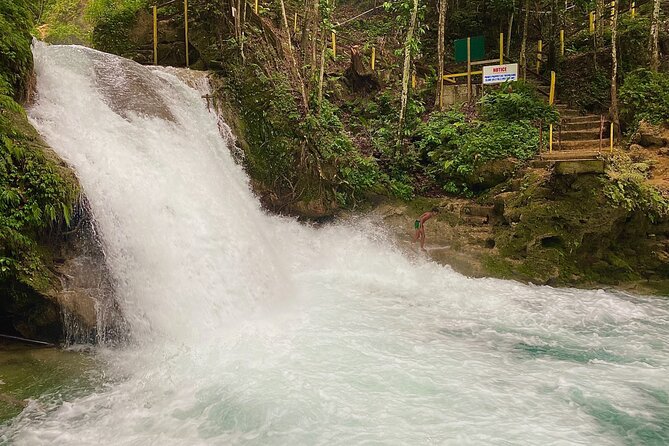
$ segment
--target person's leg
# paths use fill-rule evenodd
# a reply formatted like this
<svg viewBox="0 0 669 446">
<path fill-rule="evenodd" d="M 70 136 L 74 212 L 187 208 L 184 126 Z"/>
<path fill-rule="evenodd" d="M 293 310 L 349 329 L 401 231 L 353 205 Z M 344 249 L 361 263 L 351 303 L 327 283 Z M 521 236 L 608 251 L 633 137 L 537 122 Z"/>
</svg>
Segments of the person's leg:
<svg viewBox="0 0 669 446">
<path fill-rule="evenodd" d="M 420 235 L 420 241 L 421 249 L 424 249 L 425 239 L 425 233 L 424 228 L 421 228 Z"/>
<path fill-rule="evenodd" d="M 419 239 L 420 235 L 420 229 L 416 230 L 412 240 L 412 243 L 414 243 Z"/>
</svg>

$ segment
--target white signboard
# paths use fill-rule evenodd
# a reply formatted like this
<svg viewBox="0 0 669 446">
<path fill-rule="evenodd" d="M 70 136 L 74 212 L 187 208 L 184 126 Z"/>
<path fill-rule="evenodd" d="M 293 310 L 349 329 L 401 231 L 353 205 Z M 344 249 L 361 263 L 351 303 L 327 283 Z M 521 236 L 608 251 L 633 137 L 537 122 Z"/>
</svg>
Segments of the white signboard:
<svg viewBox="0 0 669 446">
<path fill-rule="evenodd" d="M 514 81 L 518 79 L 518 63 L 510 64 L 483 66 L 483 84 L 496 84 L 508 81 Z"/>
</svg>

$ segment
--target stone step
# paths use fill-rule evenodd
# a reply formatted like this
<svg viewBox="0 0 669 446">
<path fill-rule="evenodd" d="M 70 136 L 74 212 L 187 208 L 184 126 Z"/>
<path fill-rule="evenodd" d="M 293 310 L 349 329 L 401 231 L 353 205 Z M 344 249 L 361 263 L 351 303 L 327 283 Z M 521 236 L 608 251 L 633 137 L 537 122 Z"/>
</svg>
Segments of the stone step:
<svg viewBox="0 0 669 446">
<path fill-rule="evenodd" d="M 591 159 L 563 159 L 555 161 L 554 168 L 554 172 L 559 175 L 599 174 L 604 174 L 606 167 L 605 160 L 593 158 Z"/>
<path fill-rule="evenodd" d="M 570 108 L 567 108 L 563 109 L 558 109 L 558 111 L 563 119 L 566 118 L 575 118 L 584 116 L 584 115 L 581 111 Z M 599 117 L 596 118 L 599 119 Z"/>
<path fill-rule="evenodd" d="M 599 151 L 595 150 L 555 150 L 551 153 L 544 152 L 540 156 L 540 161 L 550 161 L 573 160 L 588 160 L 599 159 L 600 155 Z"/>
<path fill-rule="evenodd" d="M 487 216 L 478 216 L 460 215 L 460 221 L 464 224 L 475 226 L 484 226 L 489 224 L 490 218 Z"/>
<path fill-rule="evenodd" d="M 562 142 L 569 141 L 575 141 L 592 140 L 594 139 L 599 140 L 599 128 L 594 129 L 576 130 L 566 130 L 564 129 L 560 132 L 553 131 L 554 143 L 560 139 Z"/>
<path fill-rule="evenodd" d="M 573 123 L 594 122 L 600 123 L 600 116 L 598 115 L 588 114 L 590 115 L 570 115 L 562 118 L 563 124 Z"/>
<path fill-rule="evenodd" d="M 474 205 L 467 205 L 462 207 L 461 212 L 461 216 L 469 216 L 484 217 L 488 217 L 494 214 L 494 206 Z"/>
<path fill-rule="evenodd" d="M 597 133 L 597 137 L 599 137 L 600 125 L 600 120 L 593 121 L 575 122 L 564 121 L 564 119 L 562 123 L 562 128 L 563 132 L 567 131 L 588 130 Z M 608 129 L 608 126 L 606 122 L 604 129 Z"/>
<path fill-rule="evenodd" d="M 562 140 L 561 147 L 557 147 L 555 140 L 553 144 L 554 151 L 559 150 L 591 150 L 598 151 L 600 147 L 600 141 L 597 137 L 597 139 L 575 140 Z M 607 148 L 609 144 L 607 139 L 602 142 L 602 149 Z"/>
</svg>

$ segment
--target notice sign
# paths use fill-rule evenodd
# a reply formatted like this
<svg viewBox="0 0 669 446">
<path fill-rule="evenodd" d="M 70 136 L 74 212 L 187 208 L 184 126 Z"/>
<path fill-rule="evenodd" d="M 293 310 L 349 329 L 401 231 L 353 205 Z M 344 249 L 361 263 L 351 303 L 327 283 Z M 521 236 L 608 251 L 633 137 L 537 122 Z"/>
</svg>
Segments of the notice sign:
<svg viewBox="0 0 669 446">
<path fill-rule="evenodd" d="M 518 79 L 518 63 L 510 64 L 483 66 L 483 84 L 496 84 L 510 81 L 514 81 Z"/>
</svg>

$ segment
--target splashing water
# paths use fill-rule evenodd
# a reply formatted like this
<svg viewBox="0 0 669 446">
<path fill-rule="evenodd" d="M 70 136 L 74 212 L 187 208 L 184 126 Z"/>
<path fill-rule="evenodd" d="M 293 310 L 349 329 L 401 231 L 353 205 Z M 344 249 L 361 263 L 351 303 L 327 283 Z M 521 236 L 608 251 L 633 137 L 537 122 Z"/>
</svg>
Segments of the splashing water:
<svg viewBox="0 0 669 446">
<path fill-rule="evenodd" d="M 199 93 L 173 75 L 86 48 L 36 45 L 38 99 L 30 112 L 32 121 L 54 149 L 76 169 L 97 221 L 118 299 L 129 322 L 133 342 L 121 349 L 97 349 L 110 382 L 86 396 L 68 399 L 52 408 L 29 407 L 7 429 L 3 437 L 19 445 L 62 444 L 140 445 L 263 444 L 293 445 L 412 444 L 666 444 L 669 440 L 669 302 L 597 291 L 560 290 L 489 279 L 470 280 L 434 263 L 408 260 L 363 220 L 356 227 L 337 225 L 317 230 L 263 213 Z"/>
</svg>

